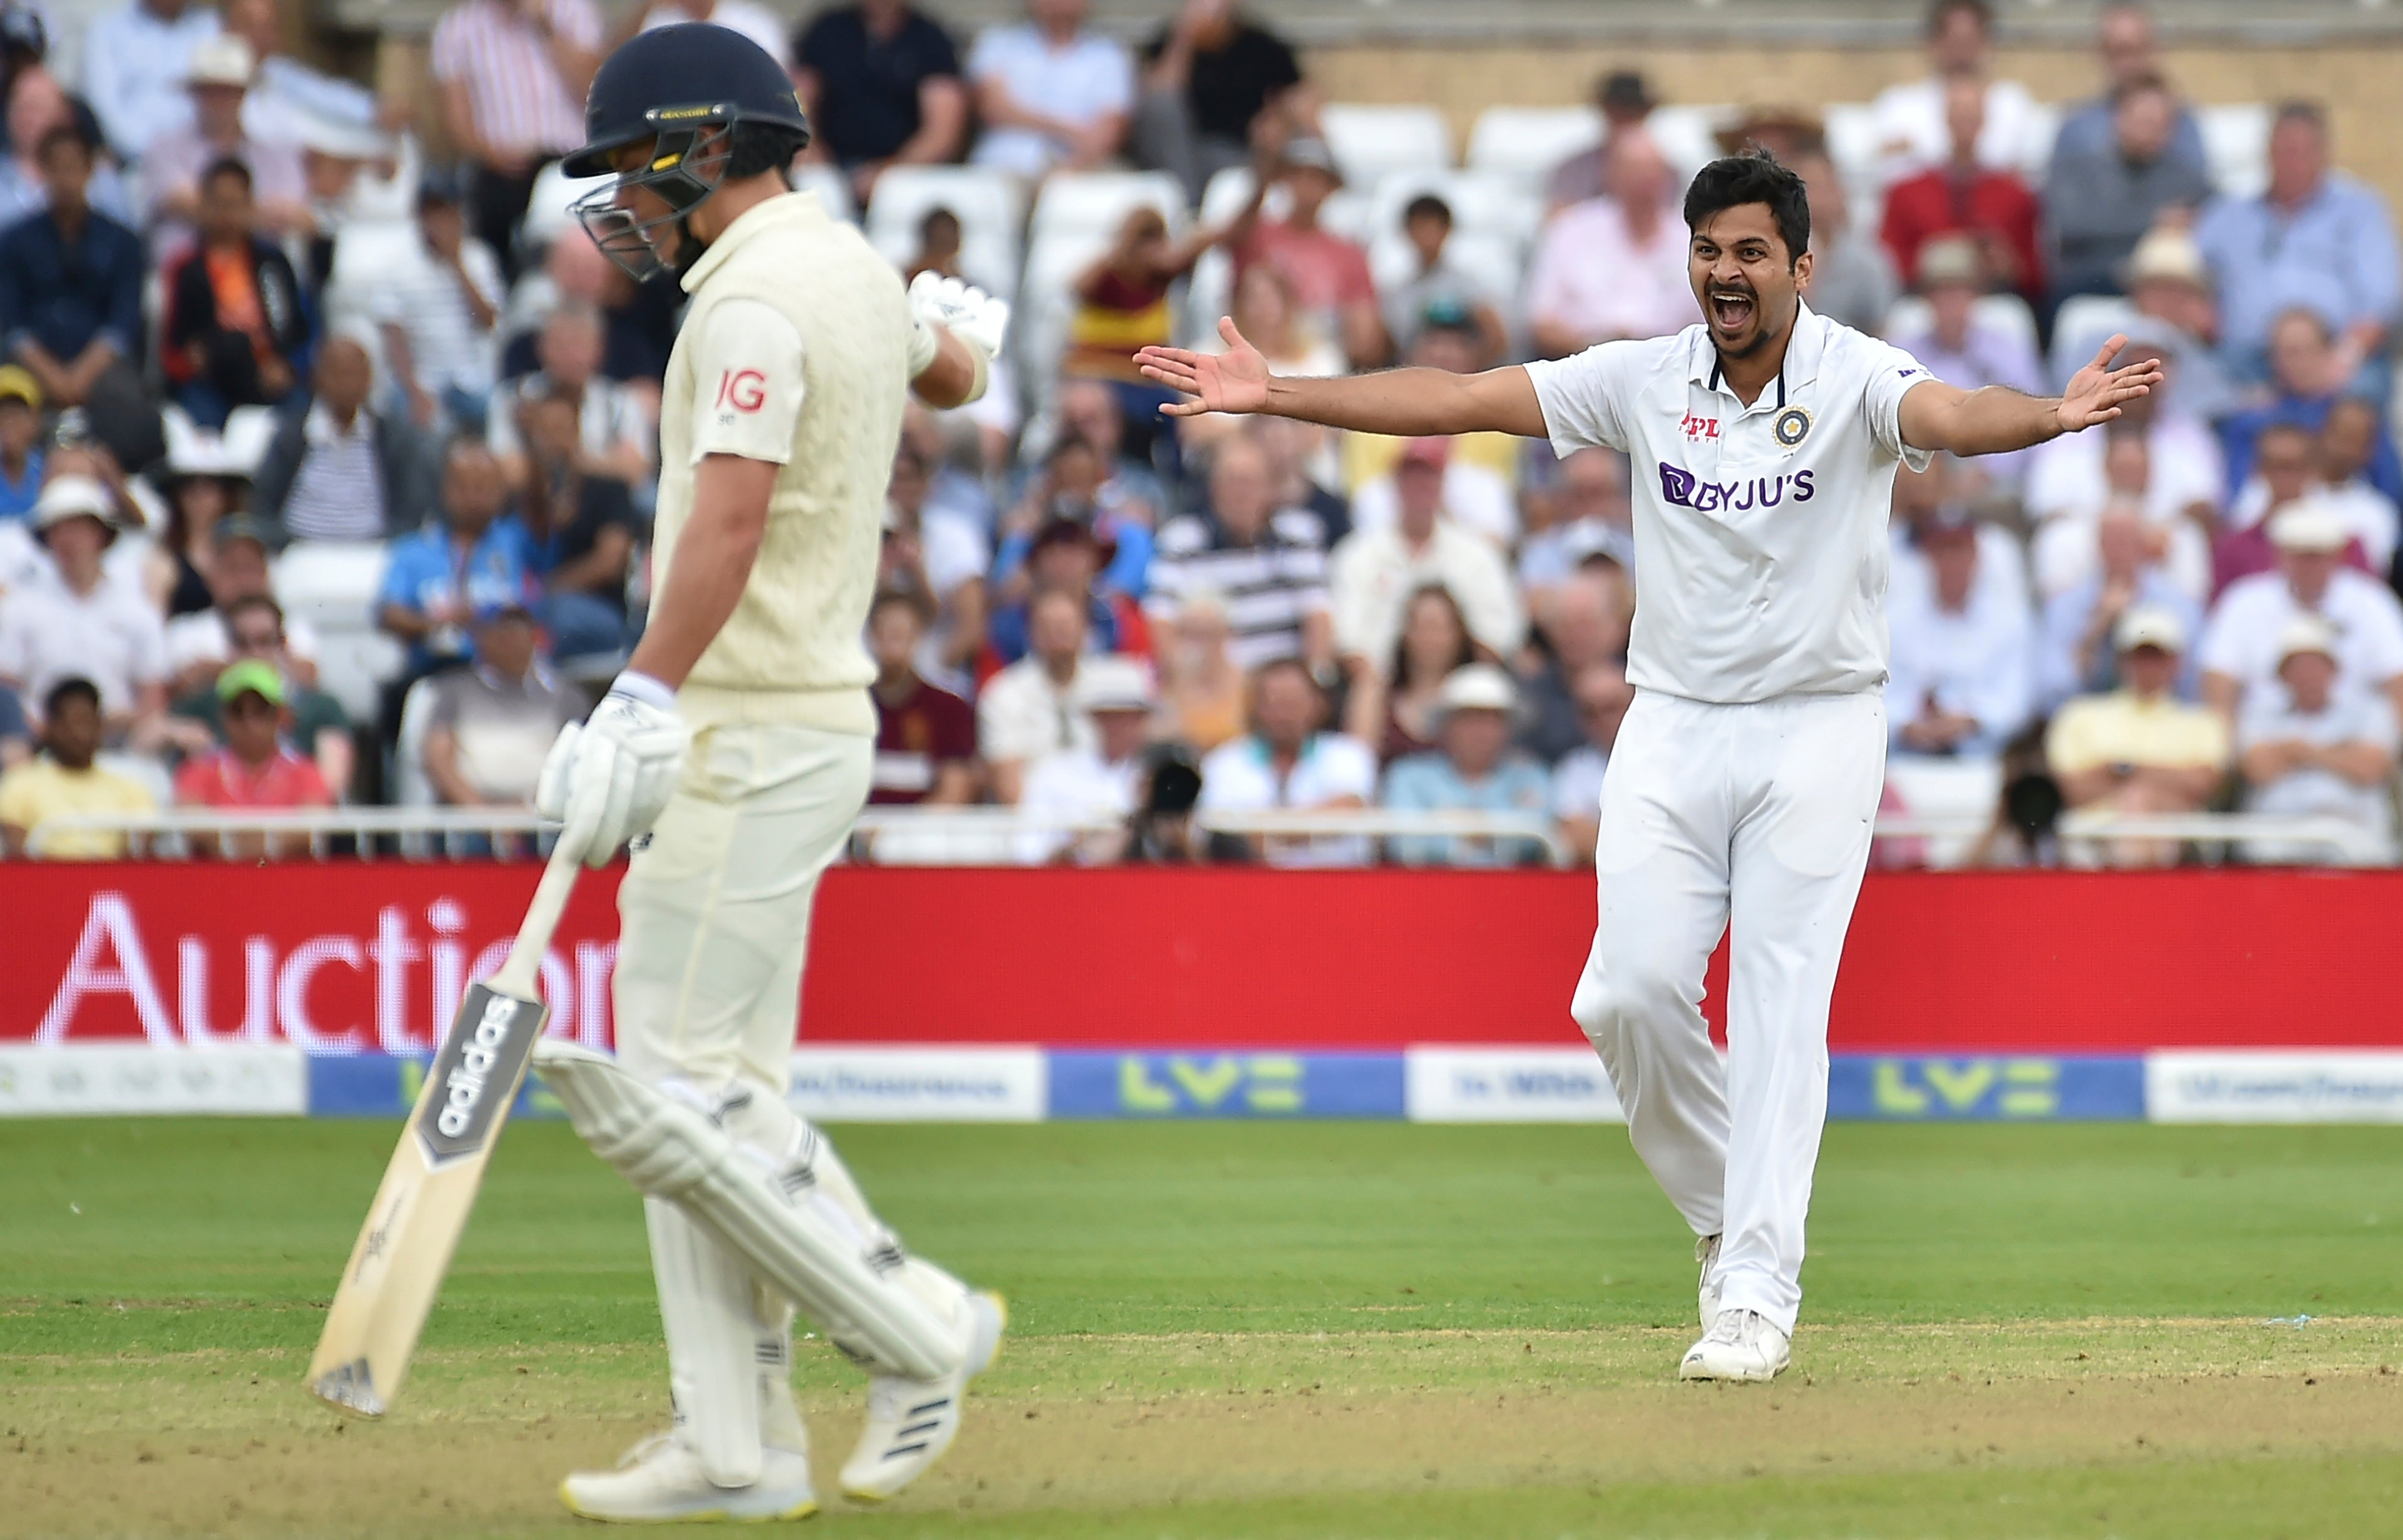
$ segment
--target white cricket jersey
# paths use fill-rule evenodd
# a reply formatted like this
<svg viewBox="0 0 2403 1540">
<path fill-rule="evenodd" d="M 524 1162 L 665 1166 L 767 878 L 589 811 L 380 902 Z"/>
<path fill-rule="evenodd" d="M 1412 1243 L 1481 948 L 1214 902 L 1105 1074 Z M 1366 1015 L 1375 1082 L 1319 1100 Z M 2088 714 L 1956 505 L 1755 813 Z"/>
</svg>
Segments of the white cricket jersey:
<svg viewBox="0 0 2403 1540">
<path fill-rule="evenodd" d="M 1908 354 L 1799 307 L 1782 373 L 1747 409 L 1723 382 L 1717 353 L 1701 324 L 1668 338 L 1604 343 L 1566 359 L 1526 365 L 1557 453 L 1601 446 L 1631 455 L 1636 605 L 1627 674 L 1636 687 L 1713 703 L 1743 703 L 1804 693 L 1853 693 L 1880 689 L 1888 675 L 1884 611 L 1892 482 L 1902 461 L 1923 468 L 1930 456 L 1903 443 L 1898 416 L 1903 395 L 1931 376 Z"/>
</svg>

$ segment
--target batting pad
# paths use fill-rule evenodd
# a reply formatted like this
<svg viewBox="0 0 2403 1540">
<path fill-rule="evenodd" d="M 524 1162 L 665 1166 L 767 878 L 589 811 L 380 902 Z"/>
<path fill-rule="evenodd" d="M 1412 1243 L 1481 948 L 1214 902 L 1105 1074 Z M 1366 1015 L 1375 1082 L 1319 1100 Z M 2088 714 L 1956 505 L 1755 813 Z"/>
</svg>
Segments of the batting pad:
<svg viewBox="0 0 2403 1540">
<path fill-rule="evenodd" d="M 905 1257 L 890 1234 L 867 1217 L 864 1207 L 821 1189 L 813 1161 L 824 1143 L 782 1103 L 730 1099 L 713 1116 L 693 1101 L 642 1083 L 608 1056 L 548 1040 L 535 1049 L 535 1064 L 567 1111 L 572 1126 L 598 1155 L 646 1196 L 674 1200 L 747 1262 L 757 1276 L 816 1319 L 831 1340 L 873 1371 L 931 1380 L 959 1370 L 967 1348 L 966 1291 L 940 1270 Z M 784 1136 L 772 1146 L 737 1140 L 719 1118 L 770 1130 L 781 1121 Z"/>
<path fill-rule="evenodd" d="M 747 1487 L 758 1479 L 761 1466 L 760 1402 L 755 1387 L 755 1361 L 759 1326 L 753 1314 L 754 1290 L 749 1273 L 738 1257 L 671 1200 L 650 1196 L 644 1204 L 670 1361 L 672 1392 L 678 1420 L 710 1482 L 723 1488 Z"/>
</svg>

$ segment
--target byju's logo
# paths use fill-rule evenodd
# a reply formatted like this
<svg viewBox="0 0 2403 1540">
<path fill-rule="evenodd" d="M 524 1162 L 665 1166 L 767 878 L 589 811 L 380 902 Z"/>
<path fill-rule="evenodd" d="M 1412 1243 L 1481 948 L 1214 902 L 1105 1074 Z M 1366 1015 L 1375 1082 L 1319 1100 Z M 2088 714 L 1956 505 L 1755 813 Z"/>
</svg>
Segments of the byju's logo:
<svg viewBox="0 0 2403 1540">
<path fill-rule="evenodd" d="M 1686 469 L 1662 461 L 1659 466 L 1662 499 L 1670 505 L 1690 507 L 1700 512 L 1743 511 L 1777 506 L 1790 494 L 1796 503 L 1809 502 L 1815 493 L 1813 470 L 1805 470 L 1730 483 L 1703 481 Z"/>
</svg>

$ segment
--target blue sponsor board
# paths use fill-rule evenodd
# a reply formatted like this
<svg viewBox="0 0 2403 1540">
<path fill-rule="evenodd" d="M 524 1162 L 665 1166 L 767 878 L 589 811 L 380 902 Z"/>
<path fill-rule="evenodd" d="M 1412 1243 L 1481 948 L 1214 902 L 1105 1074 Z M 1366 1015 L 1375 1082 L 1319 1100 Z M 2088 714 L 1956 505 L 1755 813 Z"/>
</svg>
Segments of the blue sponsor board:
<svg viewBox="0 0 2403 1540">
<path fill-rule="evenodd" d="M 432 1056 L 405 1056 L 368 1053 L 353 1055 L 310 1055 L 308 1061 L 308 1114 L 313 1117 L 403 1117 L 411 1110 L 424 1083 Z M 511 1111 L 511 1117 L 564 1117 L 563 1107 L 531 1074 Z"/>
<path fill-rule="evenodd" d="M 1404 1058 L 1400 1053 L 1325 1053 L 1258 1051 L 1192 1052 L 1072 1050 L 1049 1053 L 1049 1110 L 1056 1118 L 1303 1117 L 1401 1118 L 1406 1109 Z"/>
<path fill-rule="evenodd" d="M 1994 1121 L 2141 1120 L 2146 1116 L 2145 1060 L 2140 1056 L 2024 1055 L 1840 1055 L 1831 1059 L 1828 1112 L 1832 1118 L 1906 1121 L 1966 1120 Z"/>
</svg>

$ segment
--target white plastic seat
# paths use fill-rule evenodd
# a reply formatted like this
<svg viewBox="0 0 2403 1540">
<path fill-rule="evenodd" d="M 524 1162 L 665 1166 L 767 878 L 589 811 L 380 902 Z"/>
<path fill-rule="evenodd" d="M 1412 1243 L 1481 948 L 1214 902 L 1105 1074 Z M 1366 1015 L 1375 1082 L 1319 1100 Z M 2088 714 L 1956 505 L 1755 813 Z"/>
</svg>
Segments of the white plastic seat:
<svg viewBox="0 0 2403 1540">
<path fill-rule="evenodd" d="M 2127 330 L 2139 317 L 2132 300 L 2120 296 L 2079 295 L 2065 299 L 2055 316 L 2052 351 L 2047 364 L 2054 388 L 2060 388 L 2077 368 L 2083 367 L 2112 334 Z"/>
<path fill-rule="evenodd" d="M 1445 263 L 1489 293 L 1507 325 L 1515 322 L 1525 270 L 1522 248 L 1502 234 L 1460 227 L 1445 244 Z M 1415 276 L 1419 268 L 1417 251 L 1399 232 L 1388 232 L 1370 248 L 1371 274 L 1381 290 L 1391 291 Z"/>
<path fill-rule="evenodd" d="M 571 211 L 575 202 L 613 180 L 607 173 L 584 178 L 570 177 L 563 171 L 561 162 L 552 161 L 537 173 L 520 229 L 521 242 L 527 246 L 545 247 L 580 222 Z"/>
<path fill-rule="evenodd" d="M 1601 143 L 1604 130 L 1599 111 L 1591 105 L 1536 107 L 1496 105 L 1483 110 L 1472 126 L 1465 160 L 1468 169 L 1503 175 L 1539 193 L 1553 169 L 1569 158 Z"/>
<path fill-rule="evenodd" d="M 1674 105 L 1658 107 L 1647 117 L 1646 127 L 1662 155 L 1684 181 L 1721 153 L 1716 135 L 1718 125 L 1732 116 L 1735 109 L 1717 105 Z"/>
<path fill-rule="evenodd" d="M 1439 109 L 1430 104 L 1327 104 L 1320 111 L 1320 121 L 1327 144 L 1347 180 L 1358 187 L 1370 187 L 1385 176 L 1397 172 L 1445 170 L 1453 164 L 1451 127 Z"/>
<path fill-rule="evenodd" d="M 849 179 L 835 166 L 820 162 L 802 162 L 790 168 L 795 189 L 812 191 L 818 199 L 823 209 L 833 218 L 847 222 L 858 222 L 858 213 Z"/>
<path fill-rule="evenodd" d="M 2269 142 L 2275 117 L 2271 107 L 2264 103 L 2205 105 L 2195 109 L 2214 183 L 2222 195 L 2241 198 L 2257 196 L 2266 189 L 2269 180 Z"/>
<path fill-rule="evenodd" d="M 275 595 L 288 616 L 306 617 L 319 635 L 319 687 L 336 698 L 355 719 L 373 720 L 382 684 L 398 673 L 406 659 L 397 643 L 375 627 L 374 606 L 388 556 L 381 542 L 296 541 L 275 558 L 272 579 Z"/>
<path fill-rule="evenodd" d="M 1098 237 L 1105 243 L 1133 208 L 1147 204 L 1159 210 L 1174 232 L 1184 226 L 1187 209 L 1182 185 L 1169 173 L 1100 173 L 1057 174 L 1045 182 L 1035 207 L 1028 240 L 1030 249 L 1071 236 Z"/>
<path fill-rule="evenodd" d="M 963 271 L 970 280 L 1003 297 L 1014 292 L 1020 278 L 1020 237 L 1024 216 L 1021 185 L 1007 173 L 975 166 L 895 166 L 880 177 L 864 229 L 872 243 L 897 267 L 906 266 L 918 253 L 920 227 L 928 213 L 946 208 L 961 221 Z"/>
<path fill-rule="evenodd" d="M 1545 213 L 1540 196 L 1519 180 L 1487 170 L 1400 172 L 1388 174 L 1378 183 L 1371 195 L 1368 225 L 1373 242 L 1402 232 L 1405 212 L 1411 201 L 1425 194 L 1440 198 L 1452 211 L 1455 231 L 1493 237 L 1523 246 L 1532 242 Z"/>
<path fill-rule="evenodd" d="M 2037 331 L 2033 312 L 2021 297 L 2008 293 L 1983 295 L 1973 303 L 1973 324 L 2008 332 L 2023 342 L 2030 353 L 2036 353 Z M 1917 295 L 1906 295 L 1896 300 L 1885 315 L 1883 334 L 1891 338 L 1921 333 L 1932 324 L 1932 311 L 1927 300 Z"/>
</svg>

